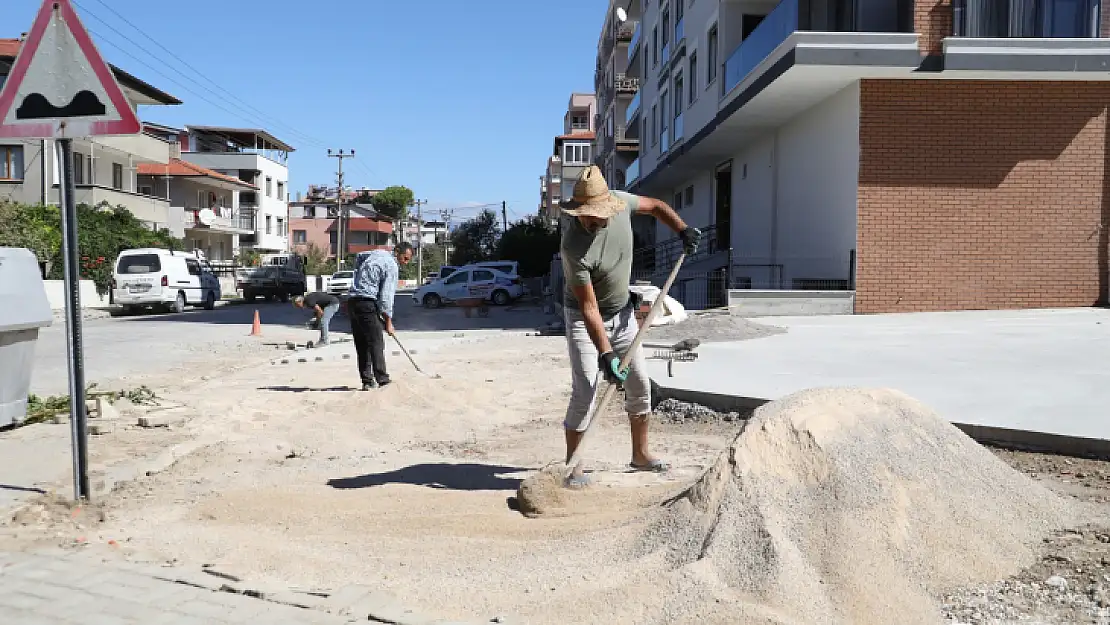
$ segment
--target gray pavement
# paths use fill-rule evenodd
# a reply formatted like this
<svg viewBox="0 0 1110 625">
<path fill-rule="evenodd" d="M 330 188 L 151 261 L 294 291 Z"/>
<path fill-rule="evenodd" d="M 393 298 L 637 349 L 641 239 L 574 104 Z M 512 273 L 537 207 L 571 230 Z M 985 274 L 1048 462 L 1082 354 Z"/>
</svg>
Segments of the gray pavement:
<svg viewBox="0 0 1110 625">
<path fill-rule="evenodd" d="M 263 600 L 247 596 L 158 579 L 139 567 L 109 564 L 79 553 L 53 555 L 0 552 L 0 622 L 22 625 L 284 625 L 338 625 L 351 622 L 355 619 Z"/>
<path fill-rule="evenodd" d="M 697 362 L 674 364 L 675 377 L 669 378 L 663 361 L 648 361 L 652 378 L 664 387 L 771 400 L 808 388 L 822 386 L 876 386 L 897 388 L 926 403 L 944 417 L 956 423 L 1101 440 L 1110 439 L 1110 421 L 1105 417 L 1110 401 L 1110 311 L 1101 309 L 1071 309 L 1063 310 L 997 311 L 777 318 L 755 319 L 762 323 L 787 327 L 787 333 L 749 341 L 701 344 Z"/>
</svg>

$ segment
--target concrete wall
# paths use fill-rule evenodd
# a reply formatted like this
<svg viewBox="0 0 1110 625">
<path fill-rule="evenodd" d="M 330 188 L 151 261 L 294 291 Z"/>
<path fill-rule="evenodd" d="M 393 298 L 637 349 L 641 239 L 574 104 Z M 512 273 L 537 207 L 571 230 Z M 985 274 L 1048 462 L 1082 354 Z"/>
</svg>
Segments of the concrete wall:
<svg viewBox="0 0 1110 625">
<path fill-rule="evenodd" d="M 97 293 L 95 283 L 90 280 L 79 280 L 79 295 L 82 308 L 101 308 L 110 306 L 107 293 L 103 298 Z M 44 286 L 51 309 L 56 310 L 65 309 L 66 295 L 64 280 L 44 280 Z"/>
</svg>

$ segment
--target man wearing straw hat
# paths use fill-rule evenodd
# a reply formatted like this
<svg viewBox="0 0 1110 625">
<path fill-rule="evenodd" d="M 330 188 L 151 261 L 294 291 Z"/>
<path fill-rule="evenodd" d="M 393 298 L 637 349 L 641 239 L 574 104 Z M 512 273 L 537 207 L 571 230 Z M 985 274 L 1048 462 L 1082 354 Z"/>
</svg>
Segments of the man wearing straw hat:
<svg viewBox="0 0 1110 625">
<path fill-rule="evenodd" d="M 564 220 L 560 251 L 565 278 L 564 309 L 569 355 L 572 368 L 572 392 L 564 423 L 568 463 L 588 425 L 586 418 L 594 391 L 593 382 L 599 369 L 610 382 L 623 385 L 625 392 L 625 408 L 629 415 L 632 447 L 630 466 L 636 470 L 662 472 L 668 470 L 666 463 L 652 455 L 648 448 L 648 419 L 651 410 L 650 385 L 641 348 L 637 348 L 626 370 L 620 370 L 620 360 L 633 342 L 638 329 L 635 313 L 637 302 L 630 290 L 633 249 L 632 214 L 650 215 L 661 221 L 678 234 L 688 255 L 696 251 L 701 232 L 689 226 L 665 202 L 620 191 L 610 191 L 599 168 L 589 165 L 576 180 L 572 199 L 561 203 Z M 570 478 L 569 486 L 585 486 L 588 482 L 579 466 Z"/>
</svg>

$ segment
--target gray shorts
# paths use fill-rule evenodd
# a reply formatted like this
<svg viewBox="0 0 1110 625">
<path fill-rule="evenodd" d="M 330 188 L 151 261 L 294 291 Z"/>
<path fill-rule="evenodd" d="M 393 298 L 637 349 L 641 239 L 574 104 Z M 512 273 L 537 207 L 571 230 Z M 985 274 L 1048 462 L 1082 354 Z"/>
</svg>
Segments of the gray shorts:
<svg viewBox="0 0 1110 625">
<path fill-rule="evenodd" d="M 572 374 L 572 391 L 563 426 L 581 432 L 588 427 L 587 414 L 594 392 L 593 384 L 598 371 L 598 353 L 586 329 L 582 314 L 579 310 L 564 307 L 564 316 Z M 650 392 L 650 380 L 648 376 L 642 347 L 638 347 L 629 364 L 628 376 L 623 385 L 625 390 L 625 409 L 631 415 L 640 415 L 649 413 L 651 409 Z M 620 359 L 632 344 L 639 329 L 633 309 L 629 306 L 604 324 L 614 351 Z"/>
</svg>

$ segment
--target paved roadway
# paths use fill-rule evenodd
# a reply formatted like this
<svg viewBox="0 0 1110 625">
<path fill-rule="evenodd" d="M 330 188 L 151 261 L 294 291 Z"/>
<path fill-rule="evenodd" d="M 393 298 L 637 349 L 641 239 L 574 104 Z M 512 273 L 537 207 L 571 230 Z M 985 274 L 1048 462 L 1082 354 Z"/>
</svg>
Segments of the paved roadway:
<svg viewBox="0 0 1110 625">
<path fill-rule="evenodd" d="M 82 324 L 86 381 L 113 380 L 122 377 L 161 372 L 173 367 L 207 358 L 221 351 L 232 351 L 237 345 L 260 340 L 249 336 L 255 309 L 260 313 L 264 343 L 316 340 L 319 335 L 302 327 L 309 314 L 286 303 L 254 303 L 221 306 L 212 311 L 189 309 L 180 314 L 147 313 L 134 316 L 87 319 Z M 399 292 L 396 299 L 395 324 L 399 332 L 453 331 L 485 329 L 533 329 L 543 322 L 543 316 L 538 308 L 518 306 L 492 309 L 488 318 L 466 318 L 461 310 L 454 308 L 427 310 L 414 305 L 410 292 Z M 31 391 L 39 395 L 66 394 L 68 390 L 68 361 L 64 320 L 59 319 L 51 326 L 42 330 L 36 343 Z M 337 314 L 331 325 L 332 334 L 348 335 L 350 326 L 346 317 Z"/>
</svg>

